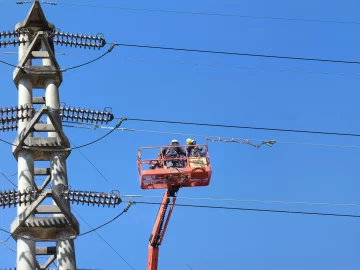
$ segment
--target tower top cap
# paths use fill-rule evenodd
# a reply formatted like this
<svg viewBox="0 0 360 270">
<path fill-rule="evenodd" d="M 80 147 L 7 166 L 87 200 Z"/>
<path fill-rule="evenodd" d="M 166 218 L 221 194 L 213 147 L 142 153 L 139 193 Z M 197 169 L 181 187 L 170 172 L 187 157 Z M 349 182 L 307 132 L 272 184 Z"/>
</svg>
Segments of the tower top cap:
<svg viewBox="0 0 360 270">
<path fill-rule="evenodd" d="M 15 30 L 17 30 L 21 28 L 26 28 L 33 32 L 44 30 L 51 30 L 55 28 L 53 24 L 48 22 L 45 16 L 42 8 L 40 4 L 39 0 L 35 0 L 26 18 L 23 22 L 18 23 L 15 28 Z"/>
</svg>

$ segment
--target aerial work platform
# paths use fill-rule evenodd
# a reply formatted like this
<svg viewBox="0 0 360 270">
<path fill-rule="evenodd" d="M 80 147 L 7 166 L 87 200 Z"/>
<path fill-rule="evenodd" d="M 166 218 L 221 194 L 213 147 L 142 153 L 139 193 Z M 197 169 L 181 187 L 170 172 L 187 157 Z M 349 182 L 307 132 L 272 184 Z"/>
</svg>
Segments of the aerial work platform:
<svg viewBox="0 0 360 270">
<path fill-rule="evenodd" d="M 195 147 L 201 147 L 203 150 L 195 157 L 188 154 L 187 147 L 179 145 L 175 146 L 165 146 L 143 147 L 138 149 L 138 169 L 141 189 L 165 189 L 173 187 L 185 187 L 208 186 L 210 182 L 212 171 L 210 164 L 210 159 L 208 151 L 208 145 L 204 144 L 200 145 L 195 145 Z M 186 156 L 181 156 L 169 158 L 165 156 L 163 152 L 172 148 L 181 148 L 186 152 Z"/>
</svg>

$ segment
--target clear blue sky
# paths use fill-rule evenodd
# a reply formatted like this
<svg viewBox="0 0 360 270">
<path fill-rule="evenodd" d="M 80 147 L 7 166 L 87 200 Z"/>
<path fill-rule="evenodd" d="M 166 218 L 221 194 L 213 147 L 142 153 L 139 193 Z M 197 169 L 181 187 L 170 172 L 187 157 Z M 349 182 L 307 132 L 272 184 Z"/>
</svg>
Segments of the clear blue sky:
<svg viewBox="0 0 360 270">
<path fill-rule="evenodd" d="M 352 65 L 203 54 L 117 47 L 109 56 L 89 66 L 64 73 L 64 80 L 60 88 L 61 100 L 70 106 L 100 109 L 110 106 L 117 117 L 160 119 L 183 121 L 359 133 L 359 76 L 280 71 L 276 69 L 355 74 L 360 74 L 359 65 Z M 160 250 L 159 269 L 193 270 L 352 270 L 359 269 L 360 219 L 348 218 L 188 208 L 179 207 L 174 210 L 168 230 Z M 330 23 L 178 14 L 58 5 L 45 5 L 47 19 L 63 31 L 94 34 L 102 32 L 107 41 L 128 43 L 304 57 L 352 60 L 360 61 L 360 24 Z M 228 198 L 247 200 L 272 200 L 341 203 L 359 203 L 359 149 L 276 143 L 272 148 L 262 147 L 258 150 L 249 146 L 229 143 L 209 143 L 213 172 L 209 187 L 181 189 L 178 196 Z M 117 188 L 122 194 L 163 195 L 163 190 L 140 190 L 136 164 L 137 150 L 141 146 L 164 145 L 175 138 L 184 142 L 187 137 L 136 132 L 120 132 L 81 150 L 111 182 L 106 182 L 76 149 L 67 160 L 69 183 L 74 189 L 110 192 Z M 259 0 L 135 1 L 63 0 L 62 3 L 90 4 L 140 8 L 338 21 L 360 22 L 360 4 L 356 0 L 311 1 Z M 146 269 L 148 241 L 157 212 L 158 206 L 137 204 L 131 207 L 128 213 L 98 232 L 137 270 Z M 292 142 L 321 144 L 360 145 L 359 138 L 243 130 L 135 122 L 128 121 L 122 126 L 129 128 Z M 103 269 L 131 269 L 94 232 L 75 240 L 78 268 Z M 359 208 L 305 205 L 286 205 L 266 203 L 234 203 L 178 200 L 183 203 L 349 214 L 360 214 Z M 31 5 L 14 5 L 15 1 L 3 0 L 1 6 L 0 31 L 13 29 L 16 23 L 24 19 Z M 118 214 L 127 205 L 123 203 L 117 209 L 106 209 L 88 206 L 73 206 L 91 226 L 100 225 Z M 0 64 L 1 84 L 1 107 L 16 106 L 17 90 L 12 80 L 13 68 Z M 57 46 L 55 50 L 72 55 L 57 57 L 62 68 L 70 67 L 93 58 L 103 52 Z M 65 132 L 77 146 L 104 135 L 106 130 L 81 130 L 66 127 Z M 0 144 L 1 159 L 0 170 L 7 174 L 16 173 L 17 165 L 9 145 Z M 16 255 L 0 244 L 0 268 L 14 267 Z M 0 227 L 9 230 L 16 213 L 16 208 L 0 209 Z M 16 64 L 18 56 L 1 54 L 16 51 L 12 46 L 0 51 L 0 59 Z M 274 69 L 264 70 L 168 63 L 165 61 Z M 1 138 L 13 141 L 17 132 L 0 133 Z M 13 188 L 4 178 L 0 177 L 1 190 Z M 79 218 L 82 233 L 89 230 L 88 226 Z M 5 240 L 9 235 L 0 231 L 0 239 Z M 205 143 L 205 137 L 197 137 L 199 143 Z M 16 248 L 12 238 L 7 245 Z M 36 90 L 37 96 L 44 92 Z"/>
</svg>

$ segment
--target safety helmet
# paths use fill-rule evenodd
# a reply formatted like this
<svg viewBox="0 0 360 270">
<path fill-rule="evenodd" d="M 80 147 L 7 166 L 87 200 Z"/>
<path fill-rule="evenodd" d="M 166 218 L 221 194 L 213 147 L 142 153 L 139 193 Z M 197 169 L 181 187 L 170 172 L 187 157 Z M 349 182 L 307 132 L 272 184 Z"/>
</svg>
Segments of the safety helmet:
<svg viewBox="0 0 360 270">
<path fill-rule="evenodd" d="M 191 144 L 194 140 L 193 140 L 190 138 L 189 137 L 186 141 L 187 144 Z"/>
<path fill-rule="evenodd" d="M 171 143 L 171 144 L 175 143 L 179 143 L 178 144 L 180 143 L 176 140 L 172 140 Z"/>
</svg>

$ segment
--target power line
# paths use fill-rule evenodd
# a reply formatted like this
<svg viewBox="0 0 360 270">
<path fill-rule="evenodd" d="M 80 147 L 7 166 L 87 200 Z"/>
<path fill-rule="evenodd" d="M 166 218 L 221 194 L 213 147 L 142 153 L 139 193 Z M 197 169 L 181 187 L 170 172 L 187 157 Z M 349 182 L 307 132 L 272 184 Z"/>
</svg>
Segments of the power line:
<svg viewBox="0 0 360 270">
<path fill-rule="evenodd" d="M 93 167 L 102 177 L 108 184 L 110 184 L 109 180 L 105 177 L 103 173 L 98 169 L 92 161 L 90 161 L 90 159 L 86 157 L 80 149 L 77 149 L 80 153 Z M 73 142 L 69 140 L 75 147 L 77 147 Z"/>
<path fill-rule="evenodd" d="M 131 47 L 139 48 L 154 49 L 167 50 L 176 51 L 181 51 L 190 52 L 203 53 L 218 54 L 225 55 L 246 56 L 253 57 L 272 58 L 279 59 L 300 60 L 305 61 L 328 62 L 333 63 L 354 64 L 360 64 L 360 62 L 358 61 L 339 60 L 333 59 L 308 58 L 302 57 L 285 56 L 275 55 L 258 54 L 246 53 L 235 52 L 217 51 L 209 50 L 193 49 L 185 48 L 167 47 L 159 46 L 143 45 L 137 44 L 117 43 L 111 43 L 116 46 Z"/>
<path fill-rule="evenodd" d="M 76 210 L 72 208 L 73 211 L 89 226 L 98 236 L 99 237 L 115 252 L 130 268 L 134 269 L 119 253 L 119 252 L 114 249 L 112 245 L 111 245 L 89 224 Z M 108 180 L 94 164 L 83 154 L 81 150 L 78 149 L 78 150 L 82 155 L 97 171 L 109 184 L 111 183 Z M 117 218 L 125 212 L 123 211 L 120 215 L 115 218 Z M 76 147 L 76 146 L 72 141 L 71 143 Z M 88 234 L 90 232 L 89 230 Z M 103 226 L 105 226 L 104 224 Z"/>
<path fill-rule="evenodd" d="M 9 250 L 16 254 L 16 251 L 8 246 L 6 243 L 9 239 L 10 239 L 11 235 L 4 241 L 0 241 L 1 244 L 3 245 Z"/>
<path fill-rule="evenodd" d="M 129 262 L 124 259 L 119 253 L 119 252 L 114 249 L 113 246 L 108 243 L 95 229 L 94 231 L 94 228 L 82 217 L 81 216 L 78 212 L 73 209 L 72 209 L 90 228 L 99 236 L 97 237 L 99 237 L 116 253 L 130 268 L 134 269 L 129 263 Z M 120 215 L 124 213 L 123 211 Z"/>
<path fill-rule="evenodd" d="M 309 22 L 328 23 L 351 24 L 360 24 L 359 22 L 347 21 L 326 20 L 308 19 L 296 18 L 282 17 L 260 16 L 249 15 L 233 14 L 218 13 L 200 12 L 187 11 L 169 10 L 157 9 L 135 8 L 128 7 L 112 6 L 97 5 L 81 4 L 72 4 L 60 2 L 56 3 L 60 5 L 72 6 L 83 7 L 100 8 L 115 9 L 119 9 L 127 11 L 142 11 L 146 12 L 165 13 L 183 14 L 188 15 L 200 15 L 207 16 L 232 17 L 236 17 L 252 19 L 260 19 L 277 20 L 296 21 Z"/>
<path fill-rule="evenodd" d="M 231 68 L 236 69 L 242 69 L 260 71 L 271 71 L 280 72 L 303 73 L 310 74 L 327 75 L 331 75 L 350 76 L 359 77 L 360 75 L 360 74 L 354 73 L 333 72 L 321 71 L 302 70 L 290 69 L 286 69 L 270 68 L 262 67 L 240 66 L 234 66 L 215 64 L 198 63 L 192 62 L 181 62 L 165 60 L 144 59 L 128 58 L 123 57 L 123 58 L 118 57 L 119 59 L 124 60 L 144 62 L 155 63 L 160 63 L 180 65 L 187 65 L 207 67 Z M 110 57 L 108 58 L 116 59 L 116 57 Z"/>
<path fill-rule="evenodd" d="M 9 177 L 12 177 L 18 174 L 18 172 L 16 172 L 12 174 L 8 174 L 5 176 Z"/>
<path fill-rule="evenodd" d="M 56 270 L 58 267 L 55 263 L 56 262 L 52 262 L 52 263 L 55 267 Z"/>
<path fill-rule="evenodd" d="M 90 64 L 94 62 L 99 60 L 104 57 L 111 52 L 112 52 L 112 51 L 115 46 L 116 45 L 112 45 L 105 53 L 94 59 L 85 63 L 78 65 L 68 68 L 62 69 L 59 71 L 64 72 L 70 70 L 79 68 Z"/>
<path fill-rule="evenodd" d="M 331 75 L 350 76 L 359 77 L 360 74 L 354 73 L 332 72 L 323 71 L 301 70 L 292 69 L 272 68 L 261 67 L 241 66 L 233 66 L 217 64 L 211 64 L 191 62 L 182 62 L 165 60 L 149 59 L 136 58 L 108 56 L 109 59 L 117 59 L 129 61 L 135 61 L 153 63 L 160 63 L 180 65 L 189 65 L 193 66 L 212 67 L 227 68 L 238 69 L 242 69 L 260 71 L 271 71 L 280 72 L 303 73 L 310 74 L 327 75 Z M 84 54 L 58 53 L 58 55 L 67 56 L 89 56 L 91 55 Z"/>
<path fill-rule="evenodd" d="M 220 206 L 201 205 L 189 204 L 180 204 L 176 203 L 175 205 L 179 207 L 187 207 L 196 208 L 225 210 L 242 211 L 266 212 L 273 213 L 285 213 L 290 214 L 309 215 L 326 216 L 339 217 L 343 217 L 360 218 L 360 215 L 342 214 L 333 213 L 311 212 L 298 211 L 280 210 L 269 209 L 249 208 L 232 207 Z M 63 241 L 76 238 L 77 236 L 81 236 L 96 231 L 96 230 L 109 224 L 114 221 L 130 208 L 132 204 L 158 205 L 160 205 L 163 203 L 140 201 L 130 201 L 123 201 L 128 203 L 127 207 L 121 213 L 111 220 L 91 230 L 73 237 L 57 239 L 59 241 Z M 4 229 L 0 228 L 1 231 L 8 233 L 8 234 L 21 239 L 37 241 L 47 241 L 47 239 L 38 239 L 30 237 L 17 236 L 8 231 Z M 49 239 L 49 241 L 53 241 L 53 239 Z"/>
<path fill-rule="evenodd" d="M 17 185 L 10 179 L 2 172 L 0 170 L 0 174 L 4 176 L 3 177 L 15 187 L 17 188 Z"/>
<path fill-rule="evenodd" d="M 265 140 L 253 139 L 239 138 L 235 138 L 223 136 L 214 136 L 204 135 L 189 133 L 169 132 L 165 131 L 149 130 L 141 130 L 129 128 L 116 128 L 117 131 L 140 132 L 160 134 L 167 135 L 191 136 L 193 137 L 216 138 L 223 138 L 239 140 L 261 141 L 261 142 Z M 299 145 L 314 146 L 330 147 L 343 148 L 349 148 L 360 149 L 360 146 L 352 145 L 347 146 L 347 145 L 322 144 L 313 143 L 295 142 L 280 141 L 276 140 L 276 143 L 285 144 Z M 70 125 L 64 124 L 63 127 L 75 128 L 82 129 L 92 130 L 99 129 L 112 129 L 112 127 L 105 126 L 93 125 L 85 123 L 76 123 L 81 125 Z M 66 123 L 72 123 L 74 122 L 64 121 Z"/>
<path fill-rule="evenodd" d="M 287 72 L 294 73 L 316 74 L 319 75 L 334 75 L 345 76 L 360 77 L 360 74 L 355 73 L 333 72 L 324 71 L 302 70 L 293 69 L 273 68 L 262 67 L 242 66 L 236 66 L 217 64 L 212 64 L 192 62 L 184 62 L 165 60 L 151 59 L 135 58 L 110 56 L 106 58 L 112 59 L 116 59 L 130 61 L 134 61 L 152 63 L 158 63 L 180 65 L 186 65 L 206 67 L 221 68 L 241 69 L 259 71 Z M 60 52 L 55 53 L 61 56 L 75 56 L 77 57 L 82 56 L 90 57 L 93 55 L 87 54 L 76 54 Z M 10 55 L 13 54 L 17 54 L 17 52 L 0 52 L 0 54 L 6 54 Z"/>
<path fill-rule="evenodd" d="M 82 233 L 76 236 L 81 236 L 94 232 L 99 229 L 113 222 L 121 216 L 128 211 L 128 209 L 131 205 L 134 202 L 130 201 L 127 207 L 119 214 L 112 219 L 105 223 L 84 233 Z"/>
<path fill-rule="evenodd" d="M 91 230 L 86 232 L 86 233 L 80 234 L 77 236 L 81 236 L 89 233 L 94 232 L 114 251 L 130 268 L 134 269 L 115 249 L 99 234 L 96 230 L 100 229 L 100 228 L 105 226 L 114 221 L 118 218 L 128 210 L 128 208 L 126 208 L 126 209 L 114 218 L 106 223 L 99 226 L 95 228 L 92 227 L 80 214 L 75 211 L 75 209 L 71 209 L 91 228 Z M 104 178 L 106 181 L 107 179 L 106 178 L 87 157 L 83 154 L 82 154 L 94 167 Z M 7 240 L 3 241 L 0 241 L 0 243 L 7 247 L 9 249 L 16 253 L 15 251 L 8 247 L 8 246 L 4 243 L 10 239 L 11 235 L 10 235 Z M 0 173 L 2 174 L 7 178 L 1 171 Z M 82 153 L 79 149 L 78 151 L 81 153 Z M 7 179 L 11 182 L 12 184 L 11 180 Z M 17 187 L 15 184 L 14 185 Z"/>
<path fill-rule="evenodd" d="M 80 236 L 81 236 L 94 232 L 99 229 L 113 222 L 121 216 L 126 212 L 128 211 L 132 204 L 134 204 L 134 202 L 129 200 L 127 205 L 122 212 L 109 221 L 90 230 L 86 232 L 76 235 L 66 238 L 57 238 L 56 241 L 63 241 L 72 240 Z M 9 234 L 11 236 L 21 239 L 34 241 L 38 241 L 42 242 L 49 241 L 53 242 L 55 240 L 53 239 L 36 239 L 38 238 L 19 236 L 14 234 L 2 228 L 0 228 L 0 231 L 2 231 Z"/>
<path fill-rule="evenodd" d="M 21 68 L 16 65 L 14 65 L 10 63 L 6 62 L 2 60 L 0 60 L 0 63 L 2 63 L 9 66 L 17 68 Z"/>
<path fill-rule="evenodd" d="M 282 213 L 294 214 L 307 215 L 327 216 L 338 217 L 343 217 L 360 218 L 360 215 L 340 214 L 332 213 L 310 212 L 297 211 L 279 210 L 268 209 L 250 208 L 229 207 L 223 206 L 213 206 L 205 205 L 183 204 L 176 204 L 177 207 L 205 208 L 210 209 L 235 210 L 238 211 L 252 211 L 259 212 Z M 111 220 L 87 232 L 77 235 L 79 236 L 94 232 L 98 229 L 107 225 L 115 220 L 128 210 L 132 203 L 138 204 L 155 205 L 160 205 L 161 203 L 150 202 L 138 201 L 129 201 L 128 206 L 124 209 L 122 213 L 121 213 Z M 22 238 L 28 240 L 37 240 L 34 238 L 26 237 L 22 237 L 18 236 L 18 238 Z M 12 233 L 4 229 L 0 228 L 0 230 L 5 232 L 11 235 L 13 235 Z M 60 241 L 69 240 L 68 238 L 66 239 L 57 239 Z M 44 239 L 41 241 L 45 241 Z"/>
<path fill-rule="evenodd" d="M 339 217 L 343 217 L 360 218 L 360 216 L 358 215 L 342 214 L 331 213 L 311 212 L 296 211 L 280 210 L 267 209 L 249 208 L 230 207 L 222 206 L 213 206 L 205 205 L 183 204 L 176 204 L 178 203 L 174 204 L 177 206 L 184 207 L 198 208 L 217 209 L 227 210 L 246 211 L 265 212 L 276 213 L 285 213 L 292 214 L 309 215 L 326 216 Z M 151 202 L 142 202 L 136 201 L 133 203 L 140 204 L 157 205 L 161 205 L 161 203 Z"/>
<path fill-rule="evenodd" d="M 119 253 L 119 252 L 114 249 L 113 246 L 108 243 L 87 221 L 74 209 L 72 207 L 72 210 L 92 229 L 86 233 L 94 232 L 118 255 L 130 268 L 134 269 Z M 78 150 L 82 155 L 97 171 L 109 184 L 111 183 L 108 180 L 94 164 L 83 154 L 81 150 L 78 149 Z M 124 212 L 124 211 L 118 215 L 115 219 L 121 216 Z M 76 147 L 76 146 L 72 141 L 71 143 Z M 101 227 L 105 226 L 107 224 L 103 224 Z"/>
<path fill-rule="evenodd" d="M 112 130 L 101 137 L 93 141 L 86 144 L 84 144 L 80 146 L 74 147 L 76 148 L 71 148 L 71 150 L 78 149 L 91 145 L 103 139 L 108 136 L 117 128 L 119 128 L 122 123 L 122 122 L 126 120 L 126 118 L 120 118 L 119 122 L 116 125 Z"/>
<path fill-rule="evenodd" d="M 126 120 L 126 118 L 121 118 L 115 127 L 109 132 L 97 139 L 88 143 L 84 144 L 83 145 L 71 148 L 59 149 L 55 150 L 58 152 L 67 152 L 72 150 L 79 149 L 84 147 L 89 146 L 93 144 L 98 142 L 108 136 L 117 128 L 122 124 L 122 122 Z M 21 145 L 22 148 L 31 150 L 50 151 L 50 152 L 54 150 L 52 149 L 44 148 Z M 5 143 L 9 145 L 17 147 L 19 145 L 16 145 L 10 142 L 0 138 L 0 141 Z"/>
<path fill-rule="evenodd" d="M 7 239 L 3 241 L 1 240 L 0 239 L 0 243 L 5 243 L 11 238 L 11 234 Z"/>
<path fill-rule="evenodd" d="M 234 199 L 220 198 L 216 198 L 196 197 L 198 198 L 191 197 L 187 197 L 177 196 L 176 198 L 179 200 L 183 199 L 184 200 L 195 200 L 216 201 L 234 202 L 249 203 L 272 203 L 276 204 L 307 205 L 337 206 L 346 207 L 360 207 L 360 204 L 341 204 L 322 202 L 308 202 L 304 201 L 294 202 L 275 200 L 246 200 Z M 161 196 L 155 196 L 133 195 L 120 195 L 120 197 L 133 199 L 138 198 L 145 198 L 160 199 L 163 197 Z"/>
<path fill-rule="evenodd" d="M 216 127 L 230 128 L 243 129 L 262 130 L 269 131 L 292 132 L 297 133 L 304 133 L 315 134 L 328 135 L 347 136 L 356 137 L 360 137 L 360 134 L 350 133 L 327 132 L 322 131 L 300 130 L 290 129 L 268 128 L 262 127 L 240 126 L 233 125 L 215 124 L 204 123 L 188 122 L 177 121 L 161 120 L 146 119 L 136 118 L 125 118 L 129 121 L 155 122 L 158 123 L 176 124 L 189 125 L 203 126 Z"/>
<path fill-rule="evenodd" d="M 72 208 L 73 211 L 90 227 L 92 231 L 87 232 L 87 233 L 94 232 L 118 255 L 130 268 L 134 269 L 119 253 L 119 252 L 114 249 L 113 246 L 108 243 L 93 227 L 79 214 L 76 210 Z M 94 164 L 83 154 L 81 150 L 78 149 L 78 150 L 83 156 L 98 172 L 109 184 L 111 183 L 108 180 Z M 121 217 L 120 216 L 125 212 L 123 212 L 115 218 Z M 72 141 L 71 143 L 76 147 L 76 146 Z M 107 224 L 103 224 L 102 227 L 106 225 Z"/>
<path fill-rule="evenodd" d="M 77 65 L 72 67 L 61 69 L 51 70 L 54 72 L 65 72 L 69 70 L 76 69 L 90 64 L 94 62 L 99 60 L 104 57 L 112 51 L 115 46 L 116 45 L 111 45 L 109 49 L 103 54 L 96 58 L 90 61 L 88 61 L 82 64 Z M 22 66 L 14 65 L 10 63 L 0 60 L 0 63 L 16 68 L 18 68 L 25 71 L 29 71 L 36 72 L 36 70 Z"/>
</svg>

